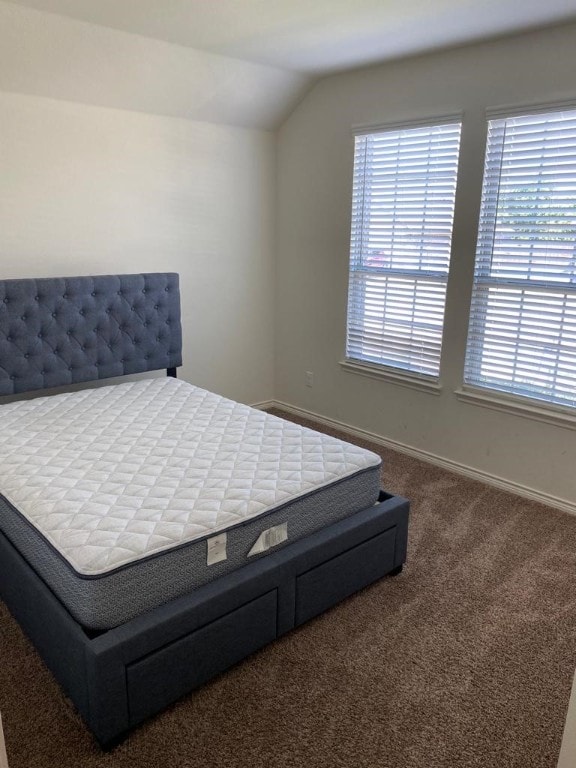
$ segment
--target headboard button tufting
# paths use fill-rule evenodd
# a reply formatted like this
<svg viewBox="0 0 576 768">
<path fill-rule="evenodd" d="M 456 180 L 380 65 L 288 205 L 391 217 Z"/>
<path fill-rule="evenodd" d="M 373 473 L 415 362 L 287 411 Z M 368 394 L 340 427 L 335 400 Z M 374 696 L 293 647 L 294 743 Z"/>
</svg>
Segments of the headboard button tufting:
<svg viewBox="0 0 576 768">
<path fill-rule="evenodd" d="M 127 369 L 132 373 L 181 366 L 181 333 L 179 317 L 178 275 L 165 273 L 9 280 L 0 280 L 0 340 L 0 368 L 6 372 L 0 379 L 0 396 L 37 389 L 43 385 L 55 386 L 118 375 Z M 90 327 L 86 327 L 85 318 L 90 318 Z"/>
</svg>

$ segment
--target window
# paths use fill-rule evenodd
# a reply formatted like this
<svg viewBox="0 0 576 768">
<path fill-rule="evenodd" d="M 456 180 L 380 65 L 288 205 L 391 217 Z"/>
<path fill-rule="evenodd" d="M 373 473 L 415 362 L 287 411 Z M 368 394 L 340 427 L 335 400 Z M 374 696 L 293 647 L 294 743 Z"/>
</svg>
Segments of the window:
<svg viewBox="0 0 576 768">
<path fill-rule="evenodd" d="M 563 406 L 576 406 L 576 109 L 489 119 L 487 145 L 473 293 L 465 369 L 465 383 L 476 386 Z"/>
<path fill-rule="evenodd" d="M 445 298 L 450 256 L 460 134 L 460 123 L 451 118 L 440 124 L 399 128 L 356 135 L 355 148 L 346 356 L 348 361 L 390 367 L 433 379 L 439 376 Z"/>
</svg>

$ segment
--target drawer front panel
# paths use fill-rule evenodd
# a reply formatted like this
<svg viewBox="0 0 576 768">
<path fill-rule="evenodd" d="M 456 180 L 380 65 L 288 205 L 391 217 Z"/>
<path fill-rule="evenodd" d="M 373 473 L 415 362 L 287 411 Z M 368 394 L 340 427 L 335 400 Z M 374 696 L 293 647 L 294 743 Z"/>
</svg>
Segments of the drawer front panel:
<svg viewBox="0 0 576 768">
<path fill-rule="evenodd" d="M 296 625 L 300 625 L 331 607 L 335 604 L 390 572 L 394 567 L 396 526 L 388 530 L 312 569 L 297 578 L 296 595 Z"/>
<path fill-rule="evenodd" d="M 245 657 L 274 640 L 277 634 L 277 591 L 273 590 L 265 594 L 139 661 L 127 666 L 127 680 L 131 725 L 135 724 L 152 715 Z"/>
</svg>

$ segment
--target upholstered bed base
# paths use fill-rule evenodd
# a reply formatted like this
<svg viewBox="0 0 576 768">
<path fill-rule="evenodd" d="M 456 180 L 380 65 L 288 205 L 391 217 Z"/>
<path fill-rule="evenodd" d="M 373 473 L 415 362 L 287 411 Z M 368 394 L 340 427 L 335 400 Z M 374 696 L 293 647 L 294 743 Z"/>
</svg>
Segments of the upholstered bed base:
<svg viewBox="0 0 576 768">
<path fill-rule="evenodd" d="M 388 573 L 398 572 L 406 558 L 408 501 L 382 493 L 379 503 L 354 514 L 113 629 L 96 635 L 85 632 L 5 536 L 0 533 L 0 594 L 102 746 L 108 747 L 145 719 L 266 644 Z M 170 376 L 181 363 L 181 333 L 178 276 L 171 273 L 15 280 L 0 280 L 0 396 L 165 368 Z"/>
<path fill-rule="evenodd" d="M 381 493 L 379 503 L 289 546 L 107 632 L 91 637 L 82 629 L 12 545 L 0 533 L 0 595 L 31 640 L 101 745 L 106 748 L 116 744 L 129 730 L 195 688 L 283 634 L 319 614 L 351 594 L 387 574 L 399 572 L 406 558 L 409 504 L 405 499 Z"/>
</svg>

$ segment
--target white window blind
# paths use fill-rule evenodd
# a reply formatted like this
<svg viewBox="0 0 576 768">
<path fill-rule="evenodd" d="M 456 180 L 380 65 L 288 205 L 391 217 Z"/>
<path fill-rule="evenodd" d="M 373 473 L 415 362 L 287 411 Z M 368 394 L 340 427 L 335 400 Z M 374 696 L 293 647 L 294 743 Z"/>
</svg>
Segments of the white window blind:
<svg viewBox="0 0 576 768">
<path fill-rule="evenodd" d="M 576 406 L 576 109 L 489 120 L 489 125 L 473 294 L 465 370 L 465 383 L 564 406 Z"/>
<path fill-rule="evenodd" d="M 346 356 L 350 360 L 396 368 L 437 379 L 439 374 L 445 298 L 450 256 L 460 135 L 460 122 L 446 122 L 442 124 L 388 130 L 355 136 L 355 146 Z"/>
</svg>

